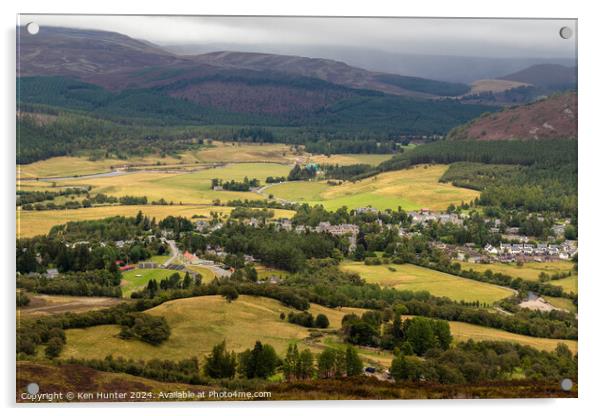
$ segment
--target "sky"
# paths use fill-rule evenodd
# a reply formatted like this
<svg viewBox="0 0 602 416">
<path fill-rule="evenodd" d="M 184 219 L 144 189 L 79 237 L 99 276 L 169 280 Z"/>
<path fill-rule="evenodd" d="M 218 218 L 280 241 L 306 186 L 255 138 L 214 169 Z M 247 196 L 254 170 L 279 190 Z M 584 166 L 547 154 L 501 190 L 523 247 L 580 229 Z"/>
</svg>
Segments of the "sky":
<svg viewBox="0 0 602 416">
<path fill-rule="evenodd" d="M 113 31 L 161 45 L 180 44 L 213 44 L 268 45 L 272 44 L 298 46 L 367 48 L 397 54 L 453 55 L 457 56 L 541 58 L 574 58 L 576 54 L 576 20 L 497 19 L 370 18 L 260 17 L 156 16 L 33 15 L 20 15 L 20 25 L 34 21 L 40 25 L 42 34 L 45 25 Z M 562 39 L 558 33 L 562 26 L 569 26 L 575 35 L 569 40 Z"/>
</svg>

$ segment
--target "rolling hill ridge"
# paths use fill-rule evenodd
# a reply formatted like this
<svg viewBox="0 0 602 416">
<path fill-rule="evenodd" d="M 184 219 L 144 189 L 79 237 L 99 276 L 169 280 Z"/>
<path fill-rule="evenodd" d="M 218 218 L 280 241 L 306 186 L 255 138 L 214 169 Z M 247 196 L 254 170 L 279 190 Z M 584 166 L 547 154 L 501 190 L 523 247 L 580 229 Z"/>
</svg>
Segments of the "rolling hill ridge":
<svg viewBox="0 0 602 416">
<path fill-rule="evenodd" d="M 555 95 L 540 101 L 507 109 L 498 113 L 484 115 L 462 126 L 456 128 L 449 133 L 448 138 L 454 140 L 470 139 L 483 141 L 498 140 L 532 139 L 536 140 L 553 139 L 577 139 L 577 95 L 574 91 L 566 93 Z"/>
</svg>

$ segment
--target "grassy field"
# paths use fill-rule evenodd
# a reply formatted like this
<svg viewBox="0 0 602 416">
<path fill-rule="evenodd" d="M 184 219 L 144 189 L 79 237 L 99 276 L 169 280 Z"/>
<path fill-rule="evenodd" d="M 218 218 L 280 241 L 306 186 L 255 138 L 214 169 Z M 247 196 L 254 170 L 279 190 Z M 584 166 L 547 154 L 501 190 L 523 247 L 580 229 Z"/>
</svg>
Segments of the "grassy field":
<svg viewBox="0 0 602 416">
<path fill-rule="evenodd" d="M 202 215 L 209 217 L 212 211 L 227 216 L 233 208 L 220 206 L 198 205 L 144 205 L 140 206 L 134 205 L 117 205 L 69 210 L 25 211 L 17 209 L 17 237 L 29 237 L 47 233 L 54 225 L 63 224 L 69 221 L 89 220 L 100 219 L 116 215 L 135 216 L 139 210 L 149 216 L 160 220 L 170 215 L 177 216 L 182 216 L 190 218 L 194 215 Z M 289 218 L 294 215 L 294 211 L 275 209 L 275 218 Z"/>
<path fill-rule="evenodd" d="M 203 284 L 204 283 L 209 283 L 214 279 L 215 275 L 211 270 L 201 265 L 187 265 L 186 267 L 192 271 L 199 273 L 201 276 Z"/>
<path fill-rule="evenodd" d="M 262 265 L 259 264 L 255 266 L 258 273 L 258 280 L 264 280 L 272 276 L 276 276 L 280 278 L 280 279 L 284 279 L 290 275 L 290 272 L 285 270 L 277 269 Z"/>
<path fill-rule="evenodd" d="M 331 156 L 323 155 L 313 155 L 309 157 L 309 161 L 321 165 L 340 165 L 367 164 L 375 166 L 392 157 L 392 154 L 336 154 Z"/>
<path fill-rule="evenodd" d="M 175 156 L 150 155 L 143 157 L 133 157 L 126 159 L 107 158 L 92 161 L 88 156 L 65 156 L 55 157 L 25 165 L 17 165 L 17 177 L 24 179 L 55 177 L 80 176 L 108 172 L 117 168 L 127 167 L 156 169 L 175 168 L 193 168 L 203 164 L 230 163 L 269 162 L 290 165 L 298 161 L 322 164 L 342 165 L 361 164 L 377 165 L 383 161 L 391 158 L 392 154 L 367 154 L 311 155 L 304 153 L 293 152 L 290 146 L 282 144 L 228 143 L 214 141 L 212 145 L 204 146 L 199 149 L 187 151 Z"/>
<path fill-rule="evenodd" d="M 577 308 L 570 299 L 565 298 L 545 296 L 544 299 L 553 306 L 562 309 L 566 310 L 570 312 L 577 313 Z"/>
<path fill-rule="evenodd" d="M 495 273 L 501 273 L 515 277 L 519 277 L 525 280 L 533 281 L 537 281 L 541 271 L 550 274 L 572 271 L 574 263 L 567 261 L 556 261 L 552 262 L 528 262 L 521 266 L 514 264 L 505 264 L 499 263 L 485 264 L 481 264 L 464 262 L 460 262 L 462 269 L 468 270 L 472 269 L 479 272 L 483 272 L 490 270 Z M 567 278 L 558 280 L 550 281 L 550 284 L 563 287 L 564 291 L 577 293 L 577 283 L 578 277 L 576 272 L 573 272 L 573 275 Z"/>
<path fill-rule="evenodd" d="M 421 208 L 429 208 L 435 210 L 444 210 L 452 203 L 458 204 L 463 201 L 468 202 L 479 195 L 477 191 L 455 187 L 449 184 L 439 183 L 439 179 L 448 167 L 444 165 L 435 165 L 431 166 L 419 166 L 409 169 L 385 173 L 353 183 L 349 182 L 336 186 L 330 186 L 323 182 L 296 182 L 277 185 L 270 188 L 265 192 L 286 200 L 298 200 L 314 204 L 319 203 L 330 209 L 336 209 L 342 206 L 353 208 L 369 205 L 381 209 L 391 208 L 395 209 L 399 206 L 407 210 L 413 210 Z"/>
<path fill-rule="evenodd" d="M 129 298 L 132 292 L 137 291 L 144 288 L 150 280 L 155 279 L 158 283 L 163 279 L 167 278 L 174 273 L 178 273 L 182 277 L 184 277 L 184 273 L 179 272 L 167 269 L 140 269 L 136 268 L 122 273 L 122 280 L 121 285 L 123 297 Z"/>
<path fill-rule="evenodd" d="M 562 287 L 564 291 L 568 293 L 572 292 L 577 294 L 578 292 L 578 277 L 575 273 L 573 275 L 567 278 L 562 279 L 548 282 L 550 283 L 550 284 Z"/>
<path fill-rule="evenodd" d="M 127 159 L 121 159 L 111 158 L 92 161 L 86 156 L 60 156 L 24 165 L 17 165 L 17 177 L 26 178 L 57 177 L 93 174 L 107 172 L 119 167 L 141 167 L 145 166 L 152 167 L 174 167 L 207 163 L 238 162 L 271 162 L 289 164 L 293 163 L 299 156 L 293 153 L 288 145 L 278 144 L 226 143 L 215 141 L 210 145 L 198 149 L 187 151 L 175 156 L 150 155 L 143 157 L 131 157 Z"/>
<path fill-rule="evenodd" d="M 158 316 L 165 316 L 171 328 L 171 337 L 158 347 L 134 340 L 123 340 L 118 337 L 119 327 L 115 325 L 104 325 L 81 329 L 66 330 L 67 342 L 60 358 L 74 357 L 81 358 L 103 358 L 108 355 L 137 359 L 168 358 L 176 360 L 193 357 L 203 358 L 213 346 L 225 339 L 230 350 L 241 351 L 252 346 L 256 339 L 273 345 L 279 354 L 283 354 L 290 342 L 302 342 L 315 352 L 322 350 L 325 345 L 337 346 L 341 341 L 331 332 L 324 332 L 325 336 L 317 340 L 306 340 L 311 332 L 306 328 L 291 324 L 278 318 L 281 312 L 288 313 L 291 309 L 272 299 L 244 296 L 229 304 L 221 296 L 210 296 L 181 299 L 167 302 L 146 312 Z M 521 336 L 503 331 L 467 324 L 452 322 L 451 327 L 456 342 L 472 338 L 486 340 L 503 340 L 531 345 L 537 348 L 550 350 L 554 348 L 559 341 Z M 332 309 L 312 304 L 310 311 L 314 314 L 324 313 L 328 316 L 332 329 L 340 328 L 341 318 L 348 313 L 362 314 L 363 310 L 351 308 Z M 361 348 L 360 352 L 363 358 L 386 364 L 390 359 L 389 354 Z M 565 341 L 575 351 L 577 346 L 575 342 Z"/>
<path fill-rule="evenodd" d="M 577 352 L 577 341 L 571 340 L 562 340 L 533 337 L 511 333 L 501 330 L 460 322 L 450 322 L 450 326 L 455 342 L 464 341 L 471 339 L 478 341 L 502 341 L 513 342 L 543 350 L 549 351 L 554 350 L 559 343 L 564 343 L 570 348 L 572 352 Z"/>
<path fill-rule="evenodd" d="M 323 203 L 322 194 L 324 192 L 331 187 L 326 182 L 308 181 L 303 182 L 289 182 L 275 185 L 268 188 L 263 193 L 267 195 L 272 194 L 276 197 L 289 201 L 308 202 L 312 204 Z"/>
<path fill-rule="evenodd" d="M 211 187 L 211 179 L 215 178 L 242 181 L 246 175 L 249 179 L 258 178 L 263 184 L 267 176 L 286 176 L 290 170 L 290 166 L 273 163 L 238 163 L 212 168 L 208 168 L 186 173 L 152 172 L 144 171 L 118 176 L 76 179 L 71 179 L 67 181 L 70 185 L 82 186 L 87 185 L 92 187 L 91 194 L 100 193 L 118 197 L 127 195 L 140 196 L 145 196 L 151 201 L 156 201 L 162 198 L 169 202 L 191 204 L 209 204 L 216 199 L 223 201 L 242 199 L 256 200 L 265 198 L 252 192 L 213 191 Z"/>
<path fill-rule="evenodd" d="M 171 256 L 169 255 L 155 255 L 150 258 L 149 261 L 152 262 L 159 264 L 161 264 L 168 260 Z"/>
<path fill-rule="evenodd" d="M 17 165 L 17 176 L 24 179 L 29 178 L 61 177 L 66 176 L 85 175 L 108 172 L 112 170 L 116 167 L 128 164 L 152 164 L 157 162 L 158 158 L 136 158 L 128 160 L 114 159 L 105 159 L 93 161 L 86 157 L 61 156 L 39 161 L 25 165 Z M 177 159 L 167 158 L 163 160 L 167 163 L 175 163 Z"/>
<path fill-rule="evenodd" d="M 229 304 L 220 296 L 208 296 L 183 299 L 167 302 L 146 312 L 166 318 L 171 328 L 171 336 L 167 341 L 157 347 L 139 341 L 123 340 L 117 337 L 120 328 L 115 325 L 105 325 L 82 329 L 67 330 L 67 343 L 61 357 L 102 358 L 109 354 L 137 359 L 163 358 L 182 359 L 195 356 L 200 358 L 209 352 L 213 346 L 225 339 L 229 348 L 239 352 L 252 347 L 256 339 L 271 344 L 282 355 L 291 341 L 301 341 L 309 336 L 309 329 L 280 320 L 280 312 L 287 313 L 292 310 L 275 300 L 259 297 L 243 296 Z M 333 328 L 340 327 L 342 316 L 358 310 L 349 308 L 333 309 L 312 305 L 311 313 L 326 313 Z"/>
<path fill-rule="evenodd" d="M 199 151 L 187 152 L 196 160 L 203 163 L 228 162 L 262 162 L 287 163 L 293 163 L 299 156 L 292 151 L 290 145 L 280 144 L 264 144 L 242 143 L 227 143 L 214 141 L 212 145 Z"/>
<path fill-rule="evenodd" d="M 344 270 L 359 273 L 368 283 L 377 283 L 383 286 L 392 287 L 401 290 L 409 290 L 414 291 L 425 290 L 436 296 L 446 296 L 453 300 L 476 301 L 491 303 L 509 296 L 513 293 L 510 289 L 458 277 L 448 274 L 410 264 L 398 265 L 393 264 L 389 265 L 369 266 L 359 262 L 347 262 L 340 267 Z M 396 270 L 392 272 L 389 267 Z"/>
</svg>

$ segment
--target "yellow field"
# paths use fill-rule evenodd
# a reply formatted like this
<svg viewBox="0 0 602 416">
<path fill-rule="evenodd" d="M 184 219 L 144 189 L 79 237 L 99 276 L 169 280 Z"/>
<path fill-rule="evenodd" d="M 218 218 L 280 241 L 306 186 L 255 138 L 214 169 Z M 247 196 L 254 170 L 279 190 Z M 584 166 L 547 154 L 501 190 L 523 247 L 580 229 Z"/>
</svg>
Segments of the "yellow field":
<svg viewBox="0 0 602 416">
<path fill-rule="evenodd" d="M 460 262 L 462 269 L 467 270 L 471 269 L 478 272 L 483 272 L 490 270 L 495 273 L 502 273 L 511 276 L 520 278 L 531 281 L 538 281 L 539 273 L 544 272 L 550 275 L 556 273 L 572 271 L 574 263 L 567 261 L 555 261 L 553 262 L 528 262 L 521 266 L 514 264 L 509 264 L 497 263 L 487 264 Z M 547 283 L 563 287 L 564 291 L 577 293 L 577 283 L 578 279 L 577 272 L 573 271 L 573 275 L 567 278 L 558 280 L 552 280 Z"/>
<path fill-rule="evenodd" d="M 282 144 L 276 144 L 226 143 L 214 141 L 212 145 L 200 149 L 183 152 L 176 157 L 168 156 L 151 155 L 144 157 L 133 157 L 126 159 L 117 159 L 113 158 L 90 161 L 88 157 L 66 156 L 56 157 L 24 165 L 17 165 L 17 178 L 36 178 L 84 175 L 107 172 L 117 168 L 126 167 L 140 167 L 144 166 L 155 167 L 159 164 L 163 167 L 174 167 L 207 163 L 234 162 L 270 162 L 288 164 L 293 163 L 298 156 L 291 151 L 289 146 Z"/>
<path fill-rule="evenodd" d="M 214 279 L 215 275 L 211 270 L 201 265 L 187 265 L 186 268 L 191 270 L 200 274 L 202 279 L 202 283 L 207 284 L 208 284 Z"/>
<path fill-rule="evenodd" d="M 572 292 L 576 294 L 578 293 L 578 277 L 576 273 L 571 276 L 563 279 L 548 282 L 553 285 L 562 287 L 565 292 L 570 293 Z"/>
<path fill-rule="evenodd" d="M 231 164 L 220 167 L 204 169 L 192 173 L 137 172 L 118 176 L 64 180 L 70 185 L 82 186 L 87 185 L 92 186 L 91 194 L 100 193 L 118 197 L 127 195 L 138 196 L 146 196 L 151 201 L 156 201 L 162 198 L 169 202 L 191 204 L 209 204 L 216 199 L 223 201 L 243 199 L 255 200 L 265 198 L 253 192 L 212 191 L 211 186 L 211 179 L 215 178 L 242 181 L 246 175 L 249 179 L 258 178 L 263 184 L 267 176 L 286 176 L 290 170 L 289 166 L 273 163 L 243 163 L 239 164 Z"/>
<path fill-rule="evenodd" d="M 398 265 L 394 264 L 389 265 L 369 266 L 359 262 L 347 262 L 340 267 L 344 270 L 357 273 L 369 283 L 376 283 L 388 287 L 393 287 L 399 290 L 409 290 L 414 291 L 425 290 L 436 296 L 444 296 L 457 301 L 476 301 L 485 302 L 490 304 L 496 301 L 512 295 L 513 291 L 509 289 L 485 283 L 459 277 L 429 269 L 409 264 Z M 392 272 L 389 267 L 396 270 Z"/>
<path fill-rule="evenodd" d="M 169 215 L 186 217 L 190 218 L 194 215 L 203 215 L 209 217 L 211 212 L 216 212 L 226 216 L 234 209 L 230 207 L 203 205 L 117 205 L 69 210 L 25 211 L 17 210 L 17 237 L 29 237 L 47 233 L 54 225 L 63 224 L 69 221 L 91 220 L 120 215 L 125 216 L 135 216 L 139 210 L 149 217 L 154 217 L 158 220 L 162 219 Z M 294 211 L 275 209 L 275 218 L 289 218 L 294 215 Z"/>
<path fill-rule="evenodd" d="M 115 325 L 105 325 L 82 329 L 74 329 L 66 331 L 68 341 L 61 357 L 102 358 L 109 354 L 137 359 L 163 358 L 182 359 L 195 356 L 200 358 L 211 351 L 212 347 L 225 339 L 229 348 L 239 352 L 247 348 L 251 348 L 256 340 L 271 344 L 282 355 L 291 341 L 299 342 L 309 336 L 309 329 L 280 320 L 280 312 L 287 313 L 292 310 L 275 300 L 261 297 L 241 296 L 234 302 L 228 303 L 220 296 L 205 296 L 169 301 L 146 312 L 158 316 L 165 316 L 171 328 L 171 337 L 158 348 L 139 341 L 123 340 L 117 337 L 120 328 Z M 332 328 L 338 328 L 344 314 L 360 311 L 352 308 L 331 309 L 312 304 L 311 313 L 324 313 L 328 316 Z"/>
<path fill-rule="evenodd" d="M 502 341 L 513 342 L 533 347 L 542 350 L 550 351 L 554 350 L 559 343 L 563 343 L 567 345 L 573 353 L 577 352 L 577 341 L 573 340 L 564 340 L 541 338 L 533 337 L 511 333 L 501 330 L 460 322 L 449 322 L 452 334 L 455 342 L 464 341 L 471 339 L 478 341 Z"/>
<path fill-rule="evenodd" d="M 375 166 L 386 160 L 390 159 L 394 155 L 390 154 L 336 154 L 331 156 L 321 155 L 313 155 L 308 158 L 308 161 L 321 165 L 340 165 L 367 164 Z"/>
<path fill-rule="evenodd" d="M 494 93 L 501 92 L 515 88 L 523 86 L 527 86 L 530 85 L 522 82 L 506 80 L 488 79 L 474 81 L 471 85 L 471 89 L 468 94 L 470 95 L 477 94 L 490 91 Z"/>
<path fill-rule="evenodd" d="M 92 161 L 85 157 L 61 156 L 39 161 L 25 165 L 17 165 L 17 177 L 26 178 L 34 178 L 57 177 L 94 174 L 108 172 L 118 167 L 141 165 L 153 165 L 159 162 L 163 164 L 174 164 L 179 162 L 179 159 L 168 157 L 163 158 L 157 157 L 133 158 L 125 160 L 121 159 L 104 159 Z"/>
<path fill-rule="evenodd" d="M 325 181 L 321 182 L 295 182 L 272 186 L 265 192 L 286 200 L 300 200 L 314 204 L 322 204 L 328 209 L 336 209 L 342 206 L 350 208 L 355 208 L 369 205 L 376 208 L 383 209 L 389 208 L 395 209 L 399 206 L 407 210 L 426 208 L 434 210 L 444 210 L 452 203 L 456 204 L 471 201 L 480 194 L 476 191 L 456 187 L 450 184 L 438 183 L 439 179 L 448 168 L 444 165 L 435 165 L 431 166 L 419 166 L 409 169 L 385 173 L 353 183 L 346 182 L 338 186 L 328 186 Z"/>
<path fill-rule="evenodd" d="M 571 300 L 566 298 L 555 297 L 545 296 L 544 299 L 549 303 L 555 307 L 566 310 L 570 312 L 577 313 L 577 307 L 573 304 Z"/>
<path fill-rule="evenodd" d="M 294 154 L 289 145 L 281 144 L 263 144 L 241 143 L 227 143 L 214 141 L 212 147 L 205 148 L 199 151 L 189 152 L 194 159 L 202 163 L 229 162 L 254 162 L 293 163 L 298 156 Z"/>
</svg>

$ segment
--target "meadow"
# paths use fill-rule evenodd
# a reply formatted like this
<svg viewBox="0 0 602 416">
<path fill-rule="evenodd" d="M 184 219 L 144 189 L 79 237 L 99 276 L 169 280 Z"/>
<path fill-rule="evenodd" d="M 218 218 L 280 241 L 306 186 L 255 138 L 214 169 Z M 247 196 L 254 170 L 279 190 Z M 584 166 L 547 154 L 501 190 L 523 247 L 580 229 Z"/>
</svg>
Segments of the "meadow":
<svg viewBox="0 0 602 416">
<path fill-rule="evenodd" d="M 452 334 L 454 338 L 454 342 L 466 341 L 470 339 L 477 341 L 503 341 L 517 343 L 524 345 L 530 346 L 537 349 L 549 351 L 553 351 L 559 343 L 563 343 L 567 345 L 573 353 L 577 353 L 577 341 L 573 340 L 563 340 L 533 337 L 512 333 L 497 329 L 470 324 L 462 322 L 457 322 L 453 321 L 449 322 Z"/>
<path fill-rule="evenodd" d="M 386 160 L 390 159 L 394 155 L 390 154 L 336 154 L 332 155 L 313 155 L 308 158 L 308 161 L 321 165 L 337 165 L 344 166 L 342 165 L 365 164 L 375 166 Z"/>
<path fill-rule="evenodd" d="M 285 270 L 277 269 L 267 266 L 259 264 L 256 264 L 255 267 L 257 271 L 259 280 L 263 280 L 267 279 L 272 276 L 275 276 L 281 279 L 287 278 L 291 273 Z"/>
<path fill-rule="evenodd" d="M 200 274 L 202 281 L 202 283 L 208 284 L 209 283 L 214 279 L 215 275 L 211 270 L 201 265 L 186 265 L 186 268 L 192 271 Z"/>
<path fill-rule="evenodd" d="M 578 293 L 577 283 L 578 279 L 578 274 L 573 269 L 574 263 L 567 261 L 554 261 L 552 262 L 527 262 L 520 266 L 514 263 L 510 264 L 498 263 L 487 264 L 460 262 L 462 269 L 467 270 L 471 269 L 478 272 L 483 272 L 490 270 L 495 273 L 500 273 L 520 278 L 531 281 L 538 281 L 540 273 L 544 272 L 550 275 L 557 273 L 567 272 L 571 271 L 572 275 L 563 279 L 548 282 L 553 285 L 562 287 L 565 291 L 570 292 Z"/>
<path fill-rule="evenodd" d="M 397 171 L 382 173 L 376 176 L 353 182 L 345 182 L 341 185 L 331 186 L 324 181 L 318 182 L 293 182 L 273 186 L 264 192 L 285 200 L 307 202 L 311 204 L 322 204 L 326 209 L 334 210 L 342 206 L 353 208 L 365 206 L 371 206 L 380 209 L 395 209 L 399 206 L 406 210 L 416 210 L 422 208 L 428 208 L 434 210 L 445 210 L 451 203 L 458 204 L 471 201 L 480 194 L 476 191 L 456 187 L 450 184 L 439 182 L 439 178 L 444 174 L 448 167 L 444 165 L 431 165 L 427 166 L 417 166 L 413 168 Z"/>
<path fill-rule="evenodd" d="M 563 309 L 568 311 L 570 312 L 577 313 L 577 307 L 573 304 L 572 300 L 566 298 L 556 297 L 544 296 L 544 298 L 548 303 L 557 308 Z"/>
<path fill-rule="evenodd" d="M 361 314 L 364 310 L 352 308 L 332 309 L 313 304 L 310 309 L 312 314 L 323 313 L 327 315 L 331 324 L 329 330 L 318 331 L 325 336 L 317 338 L 308 338 L 312 330 L 280 320 L 280 312 L 288 313 L 291 309 L 272 299 L 242 295 L 230 304 L 220 296 L 205 296 L 169 301 L 146 312 L 153 315 L 166 317 L 171 329 L 171 337 L 158 347 L 136 340 L 122 340 L 118 336 L 120 330 L 117 325 L 103 325 L 82 329 L 66 330 L 67 342 L 60 358 L 103 358 L 109 354 L 134 359 L 170 358 L 175 360 L 196 357 L 202 360 L 215 344 L 225 340 L 229 349 L 239 352 L 251 347 L 256 340 L 271 344 L 279 354 L 284 354 L 290 342 L 304 344 L 316 353 L 326 346 L 341 347 L 341 340 L 330 330 L 340 328 L 341 319 L 345 314 L 352 313 Z M 484 340 L 504 340 L 523 344 L 546 350 L 553 350 L 559 342 L 564 342 L 575 352 L 577 347 L 576 342 L 528 337 L 479 326 L 455 322 L 450 322 L 455 341 L 462 341 L 470 338 Z M 360 348 L 360 354 L 364 360 L 387 365 L 391 358 L 390 353 L 380 353 L 375 349 Z"/>
<path fill-rule="evenodd" d="M 108 172 L 115 169 L 124 167 L 175 168 L 203 164 L 243 162 L 269 162 L 285 164 L 292 164 L 298 156 L 290 150 L 290 146 L 278 144 L 229 143 L 213 141 L 211 145 L 207 145 L 175 155 L 149 155 L 142 157 L 134 156 L 126 159 L 110 158 L 91 160 L 89 156 L 65 156 L 55 157 L 25 165 L 17 165 L 17 178 L 42 178 L 53 177 L 78 176 Z"/>
<path fill-rule="evenodd" d="M 171 276 L 173 273 L 178 273 L 182 279 L 184 277 L 184 273 L 178 272 L 174 270 L 166 269 L 140 269 L 136 268 L 136 269 L 126 271 L 122 273 L 121 289 L 123 297 L 129 298 L 132 292 L 143 289 L 152 278 L 158 282 Z"/>
<path fill-rule="evenodd" d="M 279 354 L 284 354 L 290 342 L 300 342 L 309 336 L 310 330 L 304 327 L 292 324 L 280 319 L 280 312 L 287 313 L 294 310 L 273 299 L 241 295 L 237 300 L 230 303 L 220 296 L 207 296 L 182 299 L 167 302 L 145 312 L 157 316 L 165 316 L 171 328 L 171 337 L 158 347 L 134 340 L 122 340 L 117 336 L 120 330 L 117 325 L 104 325 L 81 329 L 66 330 L 67 343 L 61 357 L 94 358 L 103 358 L 109 354 L 137 359 L 163 358 L 182 359 L 193 357 L 201 358 L 210 351 L 214 345 L 226 340 L 229 349 L 239 352 L 252 347 L 256 339 L 271 344 Z M 343 316 L 349 313 L 362 311 L 354 308 L 331 309 L 313 304 L 309 312 L 327 314 L 332 328 L 339 328 Z"/>
<path fill-rule="evenodd" d="M 170 215 L 191 218 L 195 215 L 199 216 L 210 217 L 211 213 L 215 212 L 225 217 L 232 211 L 232 207 L 204 205 L 114 205 L 98 207 L 64 210 L 29 211 L 17 210 L 17 225 L 16 229 L 18 237 L 31 237 L 47 233 L 55 225 L 63 224 L 72 221 L 101 219 L 107 217 L 120 215 L 125 216 L 134 216 L 140 211 L 150 217 L 155 217 L 158 221 Z M 294 215 L 294 211 L 275 209 L 275 218 L 289 218 Z"/>
<path fill-rule="evenodd" d="M 369 283 L 377 283 L 382 286 L 391 287 L 401 290 L 408 290 L 412 291 L 425 290 L 436 296 L 444 296 L 457 301 L 478 301 L 490 304 L 513 294 L 511 289 L 459 277 L 422 267 L 409 264 L 399 265 L 395 264 L 370 266 L 360 262 L 345 262 L 340 266 L 343 270 L 357 273 Z"/>
<path fill-rule="evenodd" d="M 259 179 L 262 184 L 268 176 L 286 176 L 290 170 L 290 166 L 274 163 L 237 163 L 221 166 L 203 168 L 194 172 L 178 173 L 155 171 L 143 171 L 117 176 L 76 179 L 69 179 L 69 185 L 80 186 L 92 186 L 91 194 L 101 193 L 118 197 L 127 195 L 136 196 L 146 196 L 149 201 L 157 201 L 162 198 L 168 202 L 191 204 L 208 204 L 217 199 L 223 202 L 232 200 L 245 199 L 254 200 L 265 199 L 261 195 L 251 192 L 215 191 L 211 189 L 211 179 L 216 178 L 224 180 L 231 180 L 242 181 L 245 177 Z"/>
</svg>

